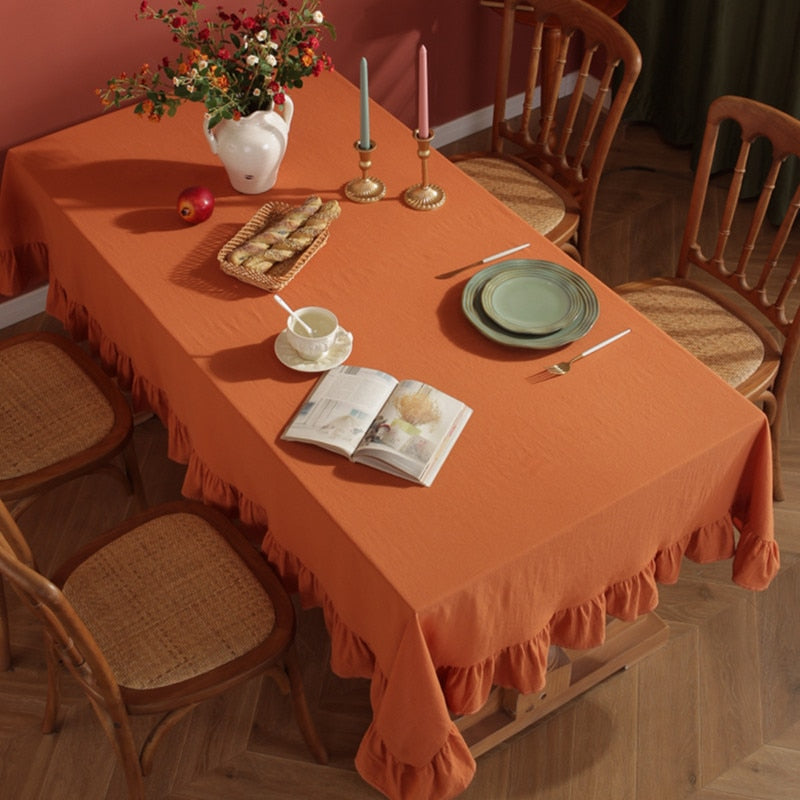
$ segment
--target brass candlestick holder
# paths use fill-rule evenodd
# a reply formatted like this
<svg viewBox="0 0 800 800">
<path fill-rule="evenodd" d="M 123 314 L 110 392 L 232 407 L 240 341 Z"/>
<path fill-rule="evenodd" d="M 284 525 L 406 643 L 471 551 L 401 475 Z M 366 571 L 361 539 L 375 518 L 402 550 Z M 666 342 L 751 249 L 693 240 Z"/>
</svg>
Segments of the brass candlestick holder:
<svg viewBox="0 0 800 800">
<path fill-rule="evenodd" d="M 417 210 L 430 210 L 440 207 L 445 202 L 446 196 L 442 188 L 428 182 L 427 161 L 430 155 L 430 145 L 434 135 L 434 131 L 430 130 L 429 136 L 425 138 L 419 136 L 419 130 L 415 130 L 413 134 L 418 146 L 417 153 L 421 162 L 421 182 L 406 189 L 403 198 L 406 204 L 410 207 Z"/>
<path fill-rule="evenodd" d="M 362 173 L 362 177 L 351 180 L 345 187 L 345 194 L 352 202 L 365 203 L 375 202 L 384 197 L 386 190 L 384 183 L 380 179 L 367 175 L 372 164 L 371 155 L 376 148 L 375 142 L 370 139 L 369 148 L 362 148 L 359 140 L 353 144 L 359 155 L 359 166 Z"/>
</svg>

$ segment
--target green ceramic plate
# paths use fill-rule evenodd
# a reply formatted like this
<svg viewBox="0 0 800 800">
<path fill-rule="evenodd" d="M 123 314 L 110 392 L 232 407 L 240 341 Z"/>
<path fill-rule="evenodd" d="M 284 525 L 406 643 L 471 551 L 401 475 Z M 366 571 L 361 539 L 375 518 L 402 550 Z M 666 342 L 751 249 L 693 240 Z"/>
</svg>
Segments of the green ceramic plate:
<svg viewBox="0 0 800 800">
<path fill-rule="evenodd" d="M 536 349 L 549 349 L 559 347 L 583 337 L 591 328 L 599 315 L 599 306 L 595 293 L 584 279 L 567 269 L 555 263 L 543 261 L 514 259 L 492 265 L 475 274 L 467 283 L 462 294 L 462 309 L 469 320 L 483 335 L 499 343 L 511 346 Z M 508 270 L 516 275 L 527 274 L 539 276 L 545 272 L 559 275 L 577 294 L 577 310 L 573 318 L 556 331 L 540 334 L 523 333 L 511 331 L 496 322 L 485 310 L 482 299 L 483 290 L 490 280 Z"/>
<path fill-rule="evenodd" d="M 582 307 L 580 294 L 575 284 L 560 272 L 553 270 L 545 263 L 533 270 L 525 266 L 507 268 L 486 281 L 481 292 L 481 303 L 486 314 L 504 329 L 517 333 L 541 335 L 560 330 L 576 318 Z"/>
</svg>

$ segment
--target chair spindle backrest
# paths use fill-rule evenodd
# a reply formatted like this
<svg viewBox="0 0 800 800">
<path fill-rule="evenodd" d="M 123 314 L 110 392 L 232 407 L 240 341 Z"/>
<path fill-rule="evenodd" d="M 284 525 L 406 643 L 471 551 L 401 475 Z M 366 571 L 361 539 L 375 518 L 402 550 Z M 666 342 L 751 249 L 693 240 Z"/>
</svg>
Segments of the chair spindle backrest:
<svg viewBox="0 0 800 800">
<path fill-rule="evenodd" d="M 789 236 L 797 220 L 800 207 L 800 184 L 796 189 L 782 219 L 773 234 L 766 215 L 779 176 L 790 156 L 800 157 L 800 121 L 774 108 L 753 100 L 723 95 L 712 103 L 709 110 L 678 267 L 678 276 L 686 278 L 692 265 L 704 270 L 729 286 L 763 314 L 785 338 L 784 359 L 794 356 L 800 318 L 796 311 L 797 300 L 792 293 L 800 275 L 800 249 L 794 254 L 785 252 Z M 711 254 L 706 256 L 699 241 L 721 126 L 727 120 L 735 120 L 741 133 L 741 142 Z M 730 260 L 726 260 L 726 252 L 732 243 L 731 236 L 741 215 L 747 213 L 748 202 L 742 198 L 742 188 L 754 142 L 763 137 L 771 143 L 771 162 L 758 198 L 753 204 L 744 239 Z M 758 241 L 769 241 L 769 246 L 762 264 L 752 264 Z"/>
<path fill-rule="evenodd" d="M 593 199 L 609 149 L 631 91 L 641 69 L 641 58 L 637 47 L 628 34 L 610 17 L 580 0 L 505 0 L 502 36 L 495 96 L 492 151 L 502 154 L 505 140 L 525 150 L 520 156 L 543 168 L 575 196 L 590 195 Z M 518 126 L 509 122 L 507 109 L 515 25 L 521 23 L 533 27 L 528 59 L 522 115 Z M 537 82 L 541 91 L 541 110 L 538 126 L 533 119 Z M 572 52 L 580 52 L 577 75 L 567 75 Z M 559 100 L 568 95 L 567 108 L 559 110 Z M 575 84 L 568 89 L 567 78 Z M 614 90 L 615 76 L 620 76 Z"/>
</svg>

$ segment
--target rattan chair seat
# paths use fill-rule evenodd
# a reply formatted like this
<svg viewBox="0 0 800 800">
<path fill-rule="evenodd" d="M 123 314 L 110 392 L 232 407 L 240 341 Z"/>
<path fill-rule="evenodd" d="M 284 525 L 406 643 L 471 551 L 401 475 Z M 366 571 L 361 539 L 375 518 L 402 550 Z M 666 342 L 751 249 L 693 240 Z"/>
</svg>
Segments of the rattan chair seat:
<svg viewBox="0 0 800 800">
<path fill-rule="evenodd" d="M 46 341 L 32 339 L 0 351 L 0 372 L 4 386 L 0 398 L 0 479 L 7 479 L 34 472 L 86 450 L 102 440 L 114 425 L 114 412 L 106 398 L 86 375 L 63 350 Z M 40 391 L 43 384 L 49 390 Z"/>
<path fill-rule="evenodd" d="M 679 343 L 733 387 L 739 386 L 756 371 L 764 360 L 765 352 L 763 342 L 748 325 L 706 296 L 686 286 L 672 285 L 656 285 L 641 290 L 625 292 L 624 298 L 672 338 Z"/>
<path fill-rule="evenodd" d="M 120 686 L 135 689 L 150 689 L 179 682 L 203 674 L 255 648 L 269 636 L 275 624 L 275 610 L 264 588 L 211 524 L 194 514 L 178 513 L 153 519 L 102 548 L 74 569 L 62 589 L 102 649 Z"/>
<path fill-rule="evenodd" d="M 546 235 L 551 231 L 564 219 L 566 209 L 563 199 L 546 184 L 519 165 L 506 159 L 487 156 L 472 158 L 457 162 L 458 167 L 489 191 L 505 205 L 510 208 L 541 234 Z"/>
</svg>

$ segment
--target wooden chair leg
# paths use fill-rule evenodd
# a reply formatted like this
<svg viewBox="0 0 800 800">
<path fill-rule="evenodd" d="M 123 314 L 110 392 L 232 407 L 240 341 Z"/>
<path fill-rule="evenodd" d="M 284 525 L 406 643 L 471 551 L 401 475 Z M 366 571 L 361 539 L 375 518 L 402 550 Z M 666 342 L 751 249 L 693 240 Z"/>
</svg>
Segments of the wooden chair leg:
<svg viewBox="0 0 800 800">
<path fill-rule="evenodd" d="M 136 502 L 137 510 L 142 511 L 146 510 L 148 506 L 143 482 L 141 476 L 133 442 L 131 438 L 123 453 L 126 475 Z"/>
<path fill-rule="evenodd" d="M 782 481 L 782 476 L 779 449 L 779 438 L 774 428 L 771 431 L 772 447 L 773 469 L 773 500 L 777 502 L 783 501 L 785 497 Z"/>
<path fill-rule="evenodd" d="M 53 733 L 56 728 L 60 696 L 60 662 L 52 641 L 49 636 L 45 634 L 45 652 L 48 678 L 47 683 L 47 697 L 44 717 L 42 724 L 42 733 L 47 734 Z"/>
<path fill-rule="evenodd" d="M 327 752 L 321 740 L 309 711 L 305 695 L 299 662 L 294 644 L 291 644 L 284 656 L 284 662 L 291 690 L 291 697 L 298 726 L 309 749 L 316 760 L 322 764 L 327 764 L 329 759 Z"/>
<path fill-rule="evenodd" d="M 774 393 L 770 390 L 766 390 L 757 401 L 761 406 L 769 422 L 773 465 L 773 500 L 777 502 L 784 500 L 784 496 L 779 451 L 779 431 L 781 424 L 781 409 Z"/>
<path fill-rule="evenodd" d="M 0 577 L 0 670 L 4 671 L 9 669 L 11 664 L 10 639 L 10 634 L 8 612 L 4 588 L 4 583 L 2 577 Z"/>
<path fill-rule="evenodd" d="M 141 749 L 139 758 L 142 773 L 145 777 L 151 774 L 154 755 L 164 735 L 197 706 L 197 703 L 172 711 L 165 715 L 151 730 Z"/>
<path fill-rule="evenodd" d="M 138 751 L 127 711 L 121 700 L 107 706 L 102 704 L 86 694 L 104 731 L 113 746 L 124 772 L 128 791 L 127 800 L 145 800 L 144 777 Z"/>
<path fill-rule="evenodd" d="M 144 780 L 138 754 L 129 722 L 126 718 L 124 724 L 115 723 L 113 732 L 115 749 L 122 763 L 128 789 L 128 800 L 145 800 Z"/>
</svg>

